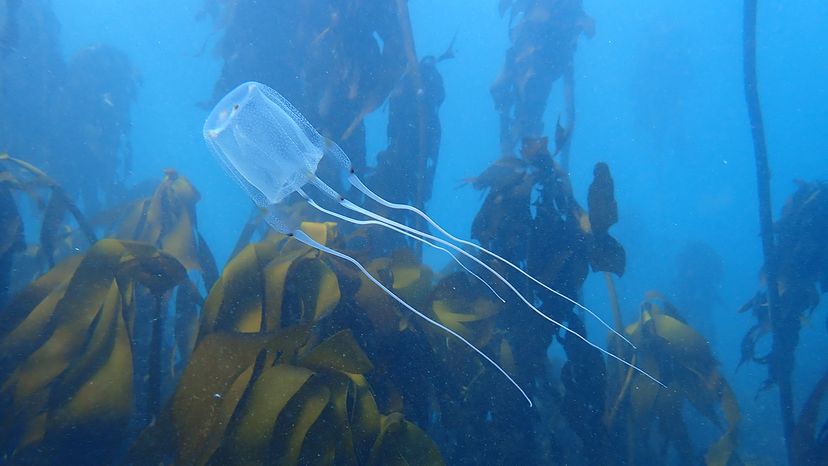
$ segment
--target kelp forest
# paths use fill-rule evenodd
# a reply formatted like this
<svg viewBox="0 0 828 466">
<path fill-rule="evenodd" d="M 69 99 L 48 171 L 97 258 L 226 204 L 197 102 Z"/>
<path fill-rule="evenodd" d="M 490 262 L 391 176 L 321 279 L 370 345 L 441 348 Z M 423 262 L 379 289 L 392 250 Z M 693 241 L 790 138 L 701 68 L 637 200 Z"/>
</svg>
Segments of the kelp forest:
<svg viewBox="0 0 828 466">
<path fill-rule="evenodd" d="M 802 179 L 778 207 L 770 203 L 769 162 L 756 67 L 757 0 L 745 0 L 743 30 L 744 94 L 755 152 L 741 157 L 756 168 L 756 229 L 745 236 L 760 234 L 762 265 L 754 289 L 737 290 L 746 304 L 729 315 L 745 334 L 742 341 L 721 342 L 711 311 L 719 300 L 726 263 L 705 240 L 688 243 L 676 258 L 677 289 L 627 296 L 617 284 L 628 268 L 629 250 L 613 231 L 629 212 L 615 197 L 625 188 L 615 182 L 613 153 L 602 154 L 585 184 L 569 176 L 572 162 L 582 156 L 575 146 L 579 45 L 600 37 L 602 25 L 580 0 L 502 0 L 486 7 L 501 18 L 509 48 L 494 51 L 503 65 L 486 94 L 498 142 L 485 155 L 441 152 L 443 133 L 454 123 L 441 118 L 441 107 L 454 91 L 442 77 L 472 39 L 459 36 L 431 55 L 420 49 L 407 0 L 203 0 L 197 17 L 214 31 L 205 49 L 221 67 L 213 92 L 197 103 L 205 114 L 225 94 L 244 81 L 264 82 L 287 98 L 323 136 L 341 146 L 372 190 L 387 200 L 427 211 L 435 202 L 435 174 L 459 156 L 490 160 L 486 169 L 458 181 L 458 189 L 478 192 L 481 202 L 466 231 L 456 232 L 516 265 L 543 286 L 491 256 L 466 249 L 478 262 L 463 258 L 437 267 L 426 259 L 427 244 L 373 225 L 344 223 L 302 203 L 280 203 L 281 215 L 296 220 L 314 241 L 356 257 L 377 280 L 415 308 L 483 350 L 526 390 L 531 407 L 498 371 L 459 340 L 408 311 L 347 262 L 274 231 L 251 202 L 247 224 L 228 226 L 199 220 L 209 187 L 173 164 L 150 179 L 138 179 L 131 112 L 145 79 L 127 53 L 111 45 L 91 45 L 65 59 L 59 47 L 60 24 L 48 1 L 0 0 L 0 463 L 14 465 L 79 464 L 300 465 L 762 465 L 762 447 L 741 434 L 747 405 L 769 403 L 783 430 L 777 433 L 790 465 L 828 465 L 828 426 L 822 401 L 828 391 L 828 366 L 814 387 L 797 376 L 797 348 L 803 332 L 827 339 L 822 325 L 811 325 L 828 284 L 828 183 Z M 740 391 L 732 385 L 733 372 L 720 366 L 719 347 L 740 355 L 739 365 L 765 365 L 767 377 Z M 374 211 L 405 226 L 440 234 L 414 213 L 373 204 Z M 600 327 L 583 305 L 587 278 L 598 279 L 608 305 L 589 306 L 608 326 Z M 206 231 L 241 231 L 230 252 L 214 255 Z M 385 146 L 371 154 L 367 119 L 383 121 Z M 540 319 L 481 263 L 493 269 L 558 326 Z M 367 202 L 363 194 L 343 183 L 335 188 Z"/>
</svg>

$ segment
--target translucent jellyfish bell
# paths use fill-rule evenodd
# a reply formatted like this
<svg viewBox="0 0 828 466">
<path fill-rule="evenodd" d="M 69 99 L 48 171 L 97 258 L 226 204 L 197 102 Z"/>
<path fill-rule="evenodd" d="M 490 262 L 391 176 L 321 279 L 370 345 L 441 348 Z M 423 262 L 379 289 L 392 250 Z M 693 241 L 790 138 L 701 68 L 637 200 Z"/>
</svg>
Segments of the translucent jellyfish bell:
<svg viewBox="0 0 828 466">
<path fill-rule="evenodd" d="M 323 139 L 294 107 L 275 91 L 268 87 L 257 83 L 249 82 L 237 87 L 222 99 L 210 114 L 204 125 L 204 137 L 213 152 L 225 167 L 248 192 L 260 207 L 276 204 L 314 178 L 317 167 L 323 155 L 322 147 Z"/>
<path fill-rule="evenodd" d="M 608 356 L 636 370 L 662 386 L 660 382 L 633 365 L 589 341 L 585 337 L 542 313 L 513 285 L 500 274 L 460 246 L 475 248 L 523 274 L 535 284 L 579 307 L 598 319 L 604 326 L 631 345 L 628 339 L 614 330 L 593 312 L 574 300 L 547 286 L 504 258 L 472 242 L 458 238 L 445 230 L 423 212 L 411 206 L 389 202 L 372 192 L 358 177 L 349 159 L 335 143 L 322 137 L 290 103 L 274 90 L 260 83 L 248 82 L 239 86 L 220 100 L 205 122 L 203 136 L 208 146 L 227 171 L 248 193 L 257 205 L 268 210 L 267 222 L 274 228 L 310 246 L 350 262 L 378 287 L 414 314 L 462 341 L 496 368 L 515 386 L 532 406 L 531 399 L 515 380 L 491 358 L 459 334 L 411 306 L 376 279 L 354 258 L 316 242 L 295 224 L 289 224 L 272 208 L 294 192 L 316 209 L 343 221 L 361 225 L 377 225 L 407 236 L 449 254 L 455 261 L 468 270 L 452 251 L 474 262 L 500 281 L 520 300 L 535 313 Z M 321 162 L 331 167 L 368 198 L 388 208 L 411 211 L 426 220 L 444 239 L 386 218 L 348 200 L 316 175 Z M 314 195 L 331 200 L 349 211 L 368 218 L 358 219 L 323 207 L 304 189 L 312 185 Z M 491 286 L 475 274 L 493 292 Z"/>
</svg>

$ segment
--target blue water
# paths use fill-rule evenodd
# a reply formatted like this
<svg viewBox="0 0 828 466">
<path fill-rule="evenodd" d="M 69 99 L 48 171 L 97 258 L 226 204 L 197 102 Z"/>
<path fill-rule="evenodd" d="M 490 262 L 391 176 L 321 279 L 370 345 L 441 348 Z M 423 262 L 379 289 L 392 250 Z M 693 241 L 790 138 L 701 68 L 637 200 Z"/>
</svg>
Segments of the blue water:
<svg viewBox="0 0 828 466">
<path fill-rule="evenodd" d="M 735 312 L 757 289 L 762 261 L 753 152 L 742 87 L 742 3 L 705 0 L 692 2 L 584 0 L 584 9 L 596 22 L 595 36 L 580 38 L 575 55 L 576 127 L 572 138 L 570 176 L 576 197 L 584 206 L 594 164 L 602 160 L 611 166 L 621 221 L 610 231 L 627 249 L 627 273 L 616 281 L 621 306 L 628 323 L 637 317 L 639 303 L 648 290 L 673 290 L 677 254 L 690 241 L 705 241 L 724 259 L 724 279 L 716 286 L 720 297 L 711 313 L 717 334 L 713 348 L 722 372 L 735 389 L 742 408 L 741 445 L 744 459 L 765 457 L 771 465 L 784 461 L 785 454 L 774 389 L 753 397 L 767 373 L 765 367 L 750 363 L 735 372 L 739 357 L 738 342 L 753 322 L 751 316 Z M 209 155 L 200 132 L 210 103 L 223 62 L 213 51 L 221 33 L 209 18 L 197 19 L 203 0 L 53 0 L 49 3 L 60 25 L 60 49 L 67 60 L 87 45 L 101 43 L 124 50 L 143 80 L 131 111 L 134 172 L 130 180 L 159 179 L 164 168 L 174 167 L 191 180 L 203 197 L 197 209 L 200 228 L 222 268 L 251 210 L 251 202 Z M 409 5 L 418 55 L 440 55 L 456 35 L 455 58 L 439 64 L 447 95 L 440 111 L 443 130 L 439 164 L 427 213 L 448 230 L 466 237 L 484 196 L 469 187 L 458 188 L 461 180 L 478 174 L 498 158 L 498 119 L 488 90 L 502 66 L 509 43 L 507 19 L 498 16 L 496 0 L 412 0 Z M 773 208 L 776 216 L 796 187 L 793 180 L 827 180 L 828 125 L 828 2 L 817 0 L 761 0 L 758 27 L 758 75 L 770 157 Z M 825 304 L 820 304 L 801 334 L 795 373 L 796 400 L 799 405 L 825 369 L 824 359 L 812 356 L 828 349 L 824 326 Z M 366 117 L 368 164 L 385 145 L 387 105 Z M 611 308 L 602 274 L 590 274 L 582 292 L 583 302 L 594 310 Z M 543 120 L 550 135 L 563 108 L 561 83 L 555 85 Z M 587 323 L 594 342 L 605 344 L 604 332 L 592 320 Z M 426 254 L 426 260 L 437 270 L 448 262 L 444 255 Z M 564 358 L 560 345 L 552 345 L 549 357 Z"/>
</svg>

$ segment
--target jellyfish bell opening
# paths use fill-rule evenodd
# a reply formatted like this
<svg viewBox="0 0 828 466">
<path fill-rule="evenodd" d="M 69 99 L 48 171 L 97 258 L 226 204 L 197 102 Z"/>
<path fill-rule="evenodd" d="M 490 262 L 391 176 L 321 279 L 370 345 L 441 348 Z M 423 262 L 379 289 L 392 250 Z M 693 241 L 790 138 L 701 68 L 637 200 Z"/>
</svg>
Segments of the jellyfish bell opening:
<svg viewBox="0 0 828 466">
<path fill-rule="evenodd" d="M 237 87 L 224 96 L 215 106 L 206 120 L 204 126 L 204 133 L 205 139 L 218 137 L 220 133 L 226 129 L 229 122 L 235 114 L 250 98 L 251 94 L 254 90 L 254 83 L 246 83 Z"/>
</svg>

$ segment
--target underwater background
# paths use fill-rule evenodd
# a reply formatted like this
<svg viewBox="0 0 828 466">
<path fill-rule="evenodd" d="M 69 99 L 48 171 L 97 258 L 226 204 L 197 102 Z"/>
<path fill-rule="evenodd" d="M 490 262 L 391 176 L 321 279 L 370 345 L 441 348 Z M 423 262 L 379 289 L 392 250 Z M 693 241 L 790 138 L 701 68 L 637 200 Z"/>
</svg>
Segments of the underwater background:
<svg viewBox="0 0 828 466">
<path fill-rule="evenodd" d="M 820 296 L 828 287 L 828 140 L 823 136 L 828 123 L 828 3 L 820 0 L 720 2 L 572 0 L 178 0 L 0 0 L 0 464 L 530 464 L 723 465 L 828 464 L 826 310 Z M 481 263 L 460 256 L 466 271 L 444 253 L 380 227 L 348 225 L 291 198 L 279 205 L 279 217 L 291 220 L 324 246 L 348 253 L 400 298 L 484 351 L 527 391 L 532 407 L 498 370 L 460 341 L 409 312 L 347 262 L 279 234 L 209 152 L 201 132 L 206 118 L 221 97 L 245 81 L 258 81 L 280 92 L 325 137 L 340 145 L 369 187 L 388 200 L 420 207 L 445 230 L 488 248 L 598 314 L 617 335 L 584 310 L 551 294 L 503 262 L 467 248 Z M 328 174 L 352 200 L 394 220 L 439 235 L 420 218 L 372 203 L 336 173 Z M 755 56 L 764 135 L 747 111 L 745 59 Z M 545 315 L 566 325 L 570 333 L 538 316 L 480 263 L 497 271 Z M 766 141 L 770 204 L 762 199 L 761 188 L 761 140 Z M 757 5 L 755 49 L 750 46 L 751 5 Z"/>
</svg>

